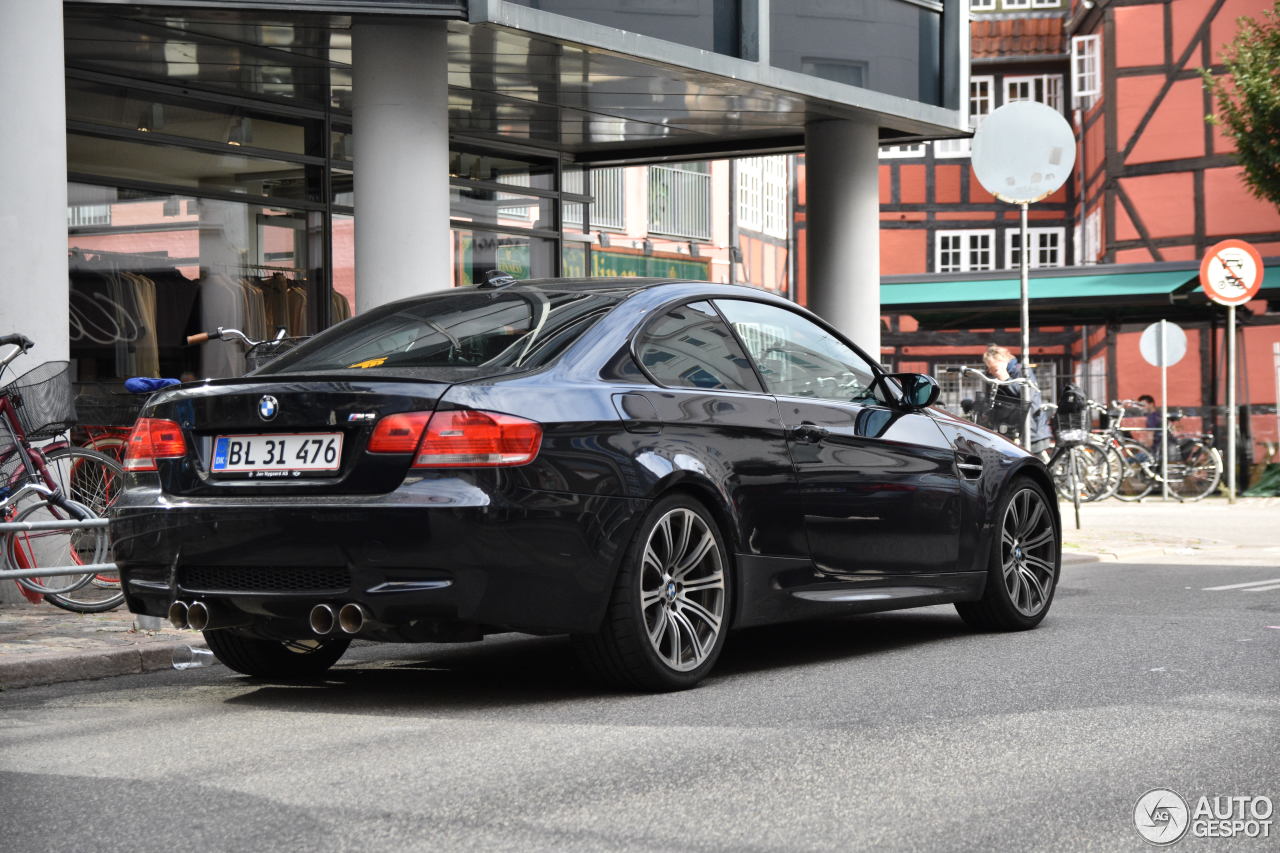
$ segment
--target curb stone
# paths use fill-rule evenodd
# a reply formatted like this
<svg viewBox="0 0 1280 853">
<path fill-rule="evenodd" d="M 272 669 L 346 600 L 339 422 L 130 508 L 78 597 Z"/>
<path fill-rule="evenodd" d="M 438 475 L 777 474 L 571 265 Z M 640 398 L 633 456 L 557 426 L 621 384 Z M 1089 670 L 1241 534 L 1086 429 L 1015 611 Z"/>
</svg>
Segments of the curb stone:
<svg viewBox="0 0 1280 853">
<path fill-rule="evenodd" d="M 170 669 L 174 652 L 185 647 L 206 648 L 202 642 L 169 642 L 138 647 L 105 649 L 72 653 L 62 652 L 44 652 L 27 655 L 0 658 L 0 690 L 110 677 Z"/>
</svg>

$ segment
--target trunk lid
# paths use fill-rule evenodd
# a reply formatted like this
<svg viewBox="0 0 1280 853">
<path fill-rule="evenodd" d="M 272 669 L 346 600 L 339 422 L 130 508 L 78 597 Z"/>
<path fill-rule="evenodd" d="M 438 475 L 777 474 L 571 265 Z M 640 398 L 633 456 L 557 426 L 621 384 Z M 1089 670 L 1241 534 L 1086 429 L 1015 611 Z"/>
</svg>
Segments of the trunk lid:
<svg viewBox="0 0 1280 853">
<path fill-rule="evenodd" d="M 159 394 L 142 415 L 171 420 L 180 425 L 187 447 L 186 457 L 156 461 L 163 492 L 180 496 L 211 496 L 313 494 L 374 494 L 392 491 L 403 481 L 413 453 L 368 453 L 367 445 L 379 418 L 403 412 L 431 412 L 452 382 L 387 378 L 341 376 L 306 375 L 218 380 Z"/>
</svg>

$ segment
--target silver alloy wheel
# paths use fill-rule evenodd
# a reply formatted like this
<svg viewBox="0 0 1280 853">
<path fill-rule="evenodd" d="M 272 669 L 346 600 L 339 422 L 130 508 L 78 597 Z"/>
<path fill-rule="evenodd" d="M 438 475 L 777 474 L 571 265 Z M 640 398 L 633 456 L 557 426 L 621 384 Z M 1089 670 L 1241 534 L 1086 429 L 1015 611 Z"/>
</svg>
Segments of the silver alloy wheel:
<svg viewBox="0 0 1280 853">
<path fill-rule="evenodd" d="M 1056 536 L 1051 515 L 1040 494 L 1035 489 L 1023 488 L 1014 495 L 1007 505 L 1002 524 L 1001 561 L 1004 583 L 1012 604 L 1023 616 L 1036 616 L 1046 607 L 1052 594 L 1056 571 L 1054 563 Z"/>
<path fill-rule="evenodd" d="M 663 515 L 654 526 L 644 547 L 640 575 L 641 608 L 650 644 L 666 665 L 677 671 L 690 671 L 701 665 L 714 649 L 723 624 L 726 598 L 723 560 L 715 536 L 701 516 L 688 508 L 676 508 Z"/>
</svg>

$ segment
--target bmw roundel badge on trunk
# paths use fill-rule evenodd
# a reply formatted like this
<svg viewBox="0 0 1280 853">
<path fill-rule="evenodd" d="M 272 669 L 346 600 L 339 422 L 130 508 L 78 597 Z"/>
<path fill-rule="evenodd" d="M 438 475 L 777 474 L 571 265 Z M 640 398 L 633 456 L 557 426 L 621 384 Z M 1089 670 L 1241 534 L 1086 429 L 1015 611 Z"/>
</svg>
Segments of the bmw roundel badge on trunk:
<svg viewBox="0 0 1280 853">
<path fill-rule="evenodd" d="M 278 401 L 274 396 L 268 395 L 264 395 L 260 400 L 258 406 L 258 413 L 262 420 L 268 421 L 274 418 L 278 412 Z"/>
</svg>

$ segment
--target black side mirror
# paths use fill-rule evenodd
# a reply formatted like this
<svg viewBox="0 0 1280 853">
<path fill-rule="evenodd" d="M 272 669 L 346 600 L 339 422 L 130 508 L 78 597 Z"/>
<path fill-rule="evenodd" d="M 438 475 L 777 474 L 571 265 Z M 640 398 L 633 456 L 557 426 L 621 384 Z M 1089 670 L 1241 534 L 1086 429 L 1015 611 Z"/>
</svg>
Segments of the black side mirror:
<svg viewBox="0 0 1280 853">
<path fill-rule="evenodd" d="M 891 374 L 890 378 L 896 381 L 902 389 L 902 404 L 911 409 L 921 409 L 932 405 L 938 398 L 940 394 L 940 387 L 934 378 L 925 374 L 911 373 Z"/>
</svg>

